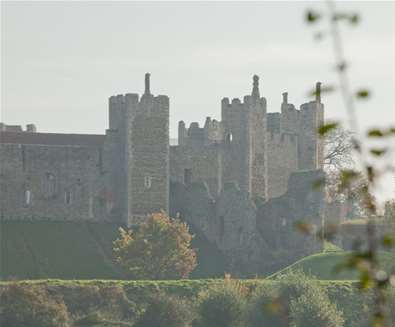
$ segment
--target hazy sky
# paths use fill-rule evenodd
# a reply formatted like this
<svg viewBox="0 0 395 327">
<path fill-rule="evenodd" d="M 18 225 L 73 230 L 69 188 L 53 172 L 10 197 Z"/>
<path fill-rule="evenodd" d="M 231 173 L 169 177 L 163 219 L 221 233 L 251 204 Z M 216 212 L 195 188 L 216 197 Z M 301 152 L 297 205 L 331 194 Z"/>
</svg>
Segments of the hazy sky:
<svg viewBox="0 0 395 327">
<path fill-rule="evenodd" d="M 317 2 L 218 2 L 214 3 L 200 2 L 2 2 L 1 41 L 1 92 L 2 120 L 9 124 L 35 123 L 40 131 L 55 132 L 103 133 L 107 125 L 107 98 L 112 95 L 129 92 L 143 92 L 144 72 L 150 72 L 153 93 L 169 95 L 171 103 L 171 135 L 176 137 L 177 120 L 204 122 L 206 115 L 220 119 L 220 100 L 224 97 L 241 97 L 251 92 L 251 77 L 255 73 L 261 77 L 260 92 L 267 98 L 269 111 L 279 111 L 282 91 L 289 91 L 289 100 L 298 106 L 307 100 L 306 93 L 318 80 L 329 84 L 337 80 L 333 71 L 330 41 L 314 42 L 312 36 L 316 29 L 303 24 L 303 15 L 306 8 L 322 8 L 324 4 Z M 373 99 L 358 106 L 362 125 L 395 122 L 394 96 L 395 76 L 395 19 L 395 2 L 339 2 L 338 7 L 348 10 L 355 9 L 363 16 L 359 27 L 345 26 L 346 53 L 352 64 L 352 83 L 355 88 L 367 86 L 373 90 Z M 343 108 L 337 94 L 324 99 L 327 117 L 343 116 Z"/>
<path fill-rule="evenodd" d="M 303 18 L 307 8 L 325 9 L 323 2 L 76 2 L 1 2 L 1 120 L 9 124 L 35 123 L 41 132 L 86 133 L 103 133 L 108 125 L 107 112 L 108 97 L 115 94 L 143 92 L 144 72 L 151 72 L 151 91 L 156 94 L 167 94 L 170 98 L 170 124 L 172 137 L 176 137 L 178 120 L 204 122 L 206 115 L 220 120 L 220 100 L 224 97 L 242 97 L 251 92 L 252 74 L 261 76 L 260 91 L 267 99 L 269 111 L 279 111 L 282 91 L 289 91 L 289 101 L 298 106 L 308 100 L 307 93 L 318 80 L 326 84 L 336 83 L 331 44 L 328 40 L 313 42 L 313 32 L 326 29 L 326 25 L 314 28 L 305 24 Z M 351 64 L 351 82 L 354 88 L 370 87 L 373 97 L 368 101 L 358 104 L 359 123 L 364 127 L 395 123 L 395 2 L 339 2 L 338 9 L 355 10 L 361 14 L 361 24 L 356 27 L 347 24 L 343 27 L 346 54 Z M 338 93 L 323 97 L 327 117 L 338 118 L 344 117 L 344 109 Z M 386 184 L 394 186 L 393 179 Z"/>
</svg>

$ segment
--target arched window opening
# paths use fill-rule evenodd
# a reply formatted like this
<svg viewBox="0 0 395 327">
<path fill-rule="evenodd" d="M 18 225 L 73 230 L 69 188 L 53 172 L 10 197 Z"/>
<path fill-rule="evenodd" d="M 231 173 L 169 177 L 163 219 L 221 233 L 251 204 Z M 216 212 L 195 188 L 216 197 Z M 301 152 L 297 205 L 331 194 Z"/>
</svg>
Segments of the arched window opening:
<svg viewBox="0 0 395 327">
<path fill-rule="evenodd" d="M 233 141 L 233 137 L 232 133 L 227 133 L 226 136 L 225 140 L 227 144 L 229 144 Z"/>
<path fill-rule="evenodd" d="M 72 203 L 72 194 L 70 190 L 66 190 L 68 191 L 65 191 L 65 202 L 68 206 L 69 205 Z"/>
<path fill-rule="evenodd" d="M 32 195 L 30 190 L 25 190 L 25 205 L 30 205 L 31 203 Z"/>
<path fill-rule="evenodd" d="M 152 177 L 150 176 L 144 176 L 144 188 L 146 189 L 150 189 L 152 185 Z"/>
</svg>

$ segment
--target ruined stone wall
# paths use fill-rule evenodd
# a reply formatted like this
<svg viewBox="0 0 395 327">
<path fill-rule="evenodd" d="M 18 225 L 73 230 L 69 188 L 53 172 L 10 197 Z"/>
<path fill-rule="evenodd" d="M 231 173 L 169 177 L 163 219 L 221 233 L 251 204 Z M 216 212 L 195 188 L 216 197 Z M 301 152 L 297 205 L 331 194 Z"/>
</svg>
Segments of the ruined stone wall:
<svg viewBox="0 0 395 327">
<path fill-rule="evenodd" d="M 189 129 L 185 127 L 185 123 L 182 121 L 179 122 L 178 133 L 178 145 L 185 146 L 198 146 L 209 145 L 214 143 L 218 143 L 222 142 L 224 138 L 224 134 L 221 122 L 214 120 L 207 116 L 204 127 L 200 127 L 198 122 L 191 122 Z"/>
<path fill-rule="evenodd" d="M 214 196 L 218 194 L 222 187 L 222 154 L 221 145 L 212 144 L 211 146 L 192 147 L 188 146 L 174 146 L 170 147 L 170 177 L 172 181 L 176 181 L 182 183 L 189 183 L 193 182 L 206 183 L 210 193 Z M 191 179 L 186 181 L 187 177 Z"/>
<path fill-rule="evenodd" d="M 62 220 L 106 220 L 109 207 L 104 189 L 102 163 L 102 151 L 101 147 L 75 146 L 62 146 L 27 144 L 12 144 L 2 143 L 0 147 L 0 196 L 1 206 L 0 211 L 2 219 L 28 219 L 37 220 L 41 219 Z"/>
<path fill-rule="evenodd" d="M 292 173 L 298 170 L 298 135 L 290 133 L 283 133 L 267 132 L 268 156 L 268 198 L 274 198 L 284 194 L 287 191 L 289 178 Z"/>
</svg>

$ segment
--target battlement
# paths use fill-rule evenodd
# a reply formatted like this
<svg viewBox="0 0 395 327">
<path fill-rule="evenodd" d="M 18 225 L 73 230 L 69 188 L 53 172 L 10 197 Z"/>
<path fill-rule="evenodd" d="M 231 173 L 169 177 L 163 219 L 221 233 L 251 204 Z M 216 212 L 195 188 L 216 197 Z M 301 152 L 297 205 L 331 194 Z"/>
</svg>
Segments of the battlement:
<svg viewBox="0 0 395 327">
<path fill-rule="evenodd" d="M 37 132 L 37 128 L 36 128 L 35 124 L 27 124 L 25 130 L 23 129 L 22 125 L 8 125 L 4 123 L 0 122 L 0 132 L 14 132 L 33 133 Z"/>
<path fill-rule="evenodd" d="M 163 95 L 154 96 L 150 91 L 150 74 L 145 74 L 145 91 L 141 97 L 135 93 L 120 94 L 109 98 L 109 129 L 123 129 L 125 122 L 133 120 L 136 115 L 143 115 L 147 117 L 154 116 L 160 116 L 167 117 L 169 113 L 169 99 L 167 96 Z"/>
<path fill-rule="evenodd" d="M 188 128 L 185 127 L 185 121 L 179 121 L 178 134 L 178 141 L 179 145 L 184 146 L 203 146 L 208 145 L 214 143 L 220 143 L 223 139 L 223 130 L 221 122 L 210 118 L 212 117 L 207 117 L 204 126 L 201 128 L 198 122 L 192 122 Z"/>
</svg>

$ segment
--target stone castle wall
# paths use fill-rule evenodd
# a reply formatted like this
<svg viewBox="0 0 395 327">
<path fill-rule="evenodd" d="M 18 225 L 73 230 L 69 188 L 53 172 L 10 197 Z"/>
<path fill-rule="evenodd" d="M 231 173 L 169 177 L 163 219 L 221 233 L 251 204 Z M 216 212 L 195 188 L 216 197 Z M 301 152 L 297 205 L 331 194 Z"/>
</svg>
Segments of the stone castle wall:
<svg viewBox="0 0 395 327">
<path fill-rule="evenodd" d="M 268 198 L 275 198 L 280 196 L 287 192 L 289 178 L 292 173 L 298 170 L 298 136 L 291 133 L 284 133 L 268 132 L 267 136 L 268 154 L 268 172 L 269 170 L 268 179 Z"/>
<path fill-rule="evenodd" d="M 292 173 L 301 170 L 308 170 L 321 169 L 323 160 L 323 141 L 317 137 L 317 131 L 324 119 L 323 105 L 318 97 L 313 101 L 301 105 L 300 109 L 296 109 L 294 105 L 288 102 L 288 94 L 283 92 L 283 100 L 280 113 L 267 113 L 266 99 L 260 96 L 259 92 L 258 77 L 254 76 L 252 94 L 244 97 L 243 101 L 237 98 L 231 100 L 224 98 L 221 103 L 221 121 L 217 121 L 207 118 L 204 127 L 200 128 L 198 123 L 194 122 L 187 128 L 182 120 L 179 124 L 179 145 L 171 149 L 171 171 L 170 175 L 172 180 L 182 182 L 184 178 L 184 170 L 189 169 L 194 181 L 207 183 L 212 194 L 218 194 L 225 183 L 235 183 L 241 190 L 249 193 L 252 198 L 265 200 L 281 196 L 287 192 L 288 180 Z M 216 147 L 210 149 L 213 143 Z M 320 88 L 319 82 L 315 87 Z"/>
<path fill-rule="evenodd" d="M 30 124 L 24 129 L 20 126 L 0 124 L 1 204 L 1 216 L 6 218 L 100 220 L 118 221 L 128 225 L 136 224 L 150 213 L 169 209 L 169 179 L 184 184 L 197 183 L 205 184 L 212 196 L 217 196 L 228 183 L 234 184 L 253 199 L 269 200 L 287 193 L 288 180 L 292 173 L 299 170 L 314 170 L 322 167 L 323 143 L 316 135 L 316 130 L 323 121 L 323 105 L 319 98 L 305 104 L 298 110 L 288 102 L 288 95 L 284 92 L 281 113 L 267 113 L 266 99 L 259 94 L 258 76 L 254 76 L 252 93 L 241 100 L 224 98 L 221 103 L 221 122 L 208 117 L 203 127 L 193 122 L 188 129 L 183 121 L 179 123 L 179 146 L 169 146 L 169 98 L 163 95 L 155 96 L 150 93 L 149 73 L 145 80 L 145 91 L 141 97 L 137 94 L 116 95 L 109 98 L 109 127 L 104 135 L 55 134 L 37 133 L 35 126 Z"/>
<path fill-rule="evenodd" d="M 106 198 L 105 189 L 102 176 L 102 148 L 97 146 L 62 146 L 31 144 L 9 144 L 0 144 L 1 176 L 0 201 L 1 205 L 0 212 L 2 218 L 11 219 L 34 219 L 71 220 L 93 220 L 97 221 L 106 220 L 107 214 L 110 208 Z"/>
</svg>

